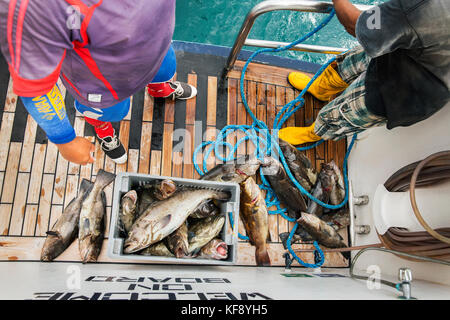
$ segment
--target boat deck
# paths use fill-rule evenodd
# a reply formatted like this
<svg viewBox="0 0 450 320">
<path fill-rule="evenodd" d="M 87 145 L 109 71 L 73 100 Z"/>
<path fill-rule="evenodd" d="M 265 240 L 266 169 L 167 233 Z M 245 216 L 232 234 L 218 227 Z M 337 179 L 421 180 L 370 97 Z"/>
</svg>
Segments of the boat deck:
<svg viewBox="0 0 450 320">
<path fill-rule="evenodd" d="M 224 57 L 177 51 L 178 63 L 176 78 L 196 86 L 198 90 L 197 98 L 186 101 L 175 101 L 151 98 L 144 89 L 132 96 L 132 107 L 126 118 L 114 126 L 128 152 L 128 164 L 116 165 L 104 155 L 94 137 L 94 131 L 73 108 L 73 98 L 62 88 L 69 118 L 78 136 L 85 136 L 96 145 L 95 163 L 84 166 L 69 163 L 58 153 L 55 145 L 47 141 L 45 134 L 27 113 L 22 103 L 12 91 L 11 83 L 5 62 L 0 61 L 0 239 L 0 261 L 38 261 L 46 232 L 52 226 L 71 199 L 76 196 L 79 184 L 83 178 L 94 181 L 99 169 L 115 172 L 135 172 L 147 174 L 191 178 L 199 178 L 190 159 L 196 146 L 203 141 L 215 139 L 216 131 L 228 124 L 251 124 L 251 118 L 246 114 L 239 91 L 240 73 L 244 62 L 238 61 L 224 84 L 220 84 L 220 74 L 225 62 Z M 277 111 L 299 93 L 286 82 L 289 69 L 252 63 L 248 69 L 244 86 L 247 93 L 247 100 L 257 116 L 271 127 Z M 334 159 L 342 168 L 347 143 L 343 140 L 339 142 L 329 141 L 305 153 L 318 169 L 321 163 Z M 284 265 L 283 250 L 278 234 L 289 231 L 293 224 L 278 216 L 270 216 L 270 254 L 273 265 Z M 307 95 L 305 106 L 288 121 L 289 126 L 301 126 L 311 124 L 323 104 Z M 239 240 L 238 249 L 238 265 L 255 265 L 253 248 L 248 242 Z M 112 184 L 106 188 L 108 220 L 104 243 L 99 262 L 114 262 L 107 255 L 107 242 L 112 200 L 113 188 Z M 326 267 L 347 267 L 348 263 L 340 253 L 326 253 Z M 79 261 L 78 249 L 76 240 L 56 261 Z M 186 129 L 190 136 L 186 134 L 181 141 L 172 141 L 172 136 L 176 129 Z M 254 149 L 252 145 L 243 146 L 238 149 L 239 154 L 251 153 Z M 300 255 L 304 261 L 313 262 L 313 254 L 308 252 Z M 312 248 L 311 244 L 295 244 L 293 248 Z M 219 162 L 212 158 L 209 169 Z M 241 234 L 246 234 L 241 222 L 239 229 Z M 341 233 L 347 240 L 347 229 Z M 184 150 L 177 148 L 181 142 Z"/>
</svg>

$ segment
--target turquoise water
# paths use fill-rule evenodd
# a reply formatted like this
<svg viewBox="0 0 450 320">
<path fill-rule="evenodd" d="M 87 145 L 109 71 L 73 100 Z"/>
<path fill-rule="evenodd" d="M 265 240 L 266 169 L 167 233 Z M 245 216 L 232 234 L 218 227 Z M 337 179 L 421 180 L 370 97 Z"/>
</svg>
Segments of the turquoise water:
<svg viewBox="0 0 450 320">
<path fill-rule="evenodd" d="M 176 24 L 174 39 L 179 40 L 219 45 L 231 47 L 248 12 L 253 6 L 262 1 L 258 0 L 243 1 L 239 0 L 178 0 L 176 6 Z M 311 30 L 326 16 L 322 14 L 281 11 L 262 15 L 256 21 L 248 38 L 291 42 L 296 40 Z M 304 43 L 350 48 L 357 44 L 357 40 L 348 34 L 335 16 L 332 21 L 319 33 Z M 320 63 L 325 63 L 329 57 L 323 54 L 305 53 L 291 51 L 279 54 L 306 61 Z M 377 4 L 385 1 L 380 0 L 358 0 L 351 2 L 361 4 Z M 245 47 L 250 50 L 256 50 L 256 48 Z"/>
</svg>

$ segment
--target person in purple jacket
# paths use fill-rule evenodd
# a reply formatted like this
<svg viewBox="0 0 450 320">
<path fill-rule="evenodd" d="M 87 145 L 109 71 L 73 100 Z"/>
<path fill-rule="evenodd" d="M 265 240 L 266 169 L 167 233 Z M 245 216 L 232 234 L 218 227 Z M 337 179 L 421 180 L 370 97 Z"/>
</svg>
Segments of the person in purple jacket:
<svg viewBox="0 0 450 320">
<path fill-rule="evenodd" d="M 114 131 L 111 122 L 122 120 L 129 112 L 131 96 L 146 85 L 150 96 L 175 99 L 189 99 L 197 94 L 195 87 L 183 82 L 171 81 L 176 71 L 176 58 L 171 44 L 175 20 L 175 0 L 45 0 L 0 0 L 0 48 L 9 66 L 15 93 L 20 96 L 27 110 L 46 133 L 49 140 L 56 144 L 62 156 L 69 161 L 82 165 L 93 162 L 91 154 L 95 147 L 86 138 L 76 136 L 66 114 L 64 100 L 56 83 L 60 77 L 66 89 L 75 97 L 75 107 L 94 128 L 103 150 L 116 163 L 127 162 L 127 153 Z"/>
</svg>

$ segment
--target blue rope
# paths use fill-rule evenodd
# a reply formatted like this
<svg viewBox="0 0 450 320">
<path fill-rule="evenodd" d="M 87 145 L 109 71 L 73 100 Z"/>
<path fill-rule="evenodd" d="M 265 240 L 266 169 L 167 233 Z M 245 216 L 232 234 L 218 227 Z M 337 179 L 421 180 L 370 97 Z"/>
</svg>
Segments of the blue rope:
<svg viewBox="0 0 450 320">
<path fill-rule="evenodd" d="M 253 120 L 252 125 L 226 125 L 219 133 L 215 141 L 202 142 L 195 150 L 193 156 L 194 167 L 201 176 L 207 172 L 207 160 L 213 150 L 216 158 L 224 162 L 235 161 L 237 150 L 240 144 L 245 143 L 249 140 L 255 145 L 254 155 L 261 161 L 265 155 L 271 155 L 274 151 L 279 155 L 282 164 L 288 176 L 299 191 L 313 201 L 328 209 L 338 209 L 344 207 L 348 200 L 347 160 L 356 139 L 356 133 L 353 137 L 345 155 L 343 169 L 345 189 L 345 197 L 341 204 L 335 205 L 324 203 L 305 190 L 292 174 L 278 143 L 278 132 L 286 121 L 297 111 L 304 106 L 305 101 L 303 96 L 312 84 L 336 58 L 334 57 L 321 67 L 306 86 L 296 98 L 285 105 L 277 114 L 275 118 L 272 134 L 266 124 L 257 118 L 248 105 L 244 90 L 245 73 L 249 65 L 258 54 L 266 52 L 278 52 L 286 50 L 308 39 L 328 24 L 335 14 L 334 8 L 322 22 L 306 35 L 288 45 L 272 49 L 261 49 L 254 52 L 246 62 L 241 73 L 240 84 L 240 91 L 244 107 Z M 320 258 L 318 262 L 314 264 L 305 263 L 297 256 L 291 246 L 292 238 L 298 226 L 297 220 L 286 216 L 287 209 L 283 208 L 262 171 L 260 170 L 262 184 L 258 186 L 266 192 L 265 202 L 268 208 L 273 206 L 277 209 L 267 212 L 272 215 L 280 215 L 285 219 L 291 222 L 296 222 L 289 235 L 287 242 L 288 250 L 297 261 L 306 268 L 319 268 L 325 261 L 324 253 L 315 240 L 314 245 Z M 245 134 L 234 146 L 225 141 L 228 135 L 240 131 Z M 203 159 L 202 170 L 196 163 L 197 156 L 205 147 L 206 152 Z M 302 151 L 313 149 L 325 141 L 321 140 L 308 146 L 296 148 Z M 234 229 L 234 221 L 230 211 L 229 216 L 232 229 Z M 239 238 L 243 240 L 249 240 L 249 238 L 238 233 Z"/>
</svg>

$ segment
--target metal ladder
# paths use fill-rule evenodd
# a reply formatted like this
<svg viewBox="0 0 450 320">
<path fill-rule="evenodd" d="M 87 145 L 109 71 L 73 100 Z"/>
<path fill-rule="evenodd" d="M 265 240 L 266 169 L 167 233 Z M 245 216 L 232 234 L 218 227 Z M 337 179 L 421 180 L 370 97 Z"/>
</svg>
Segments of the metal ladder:
<svg viewBox="0 0 450 320">
<path fill-rule="evenodd" d="M 333 6 L 333 4 L 329 2 L 305 0 L 266 0 L 255 5 L 248 13 L 242 25 L 228 58 L 225 68 L 225 74 L 232 69 L 239 54 L 243 46 L 248 46 L 270 48 L 279 48 L 277 47 L 288 45 L 289 43 L 274 41 L 251 39 L 247 38 L 257 17 L 261 15 L 269 12 L 285 10 L 305 12 L 325 13 L 329 13 Z M 325 46 L 303 44 L 299 44 L 289 49 L 291 50 L 307 52 L 331 54 L 340 54 L 348 49 Z M 363 5 L 354 5 L 360 10 L 366 10 L 371 8 L 373 6 Z"/>
</svg>

